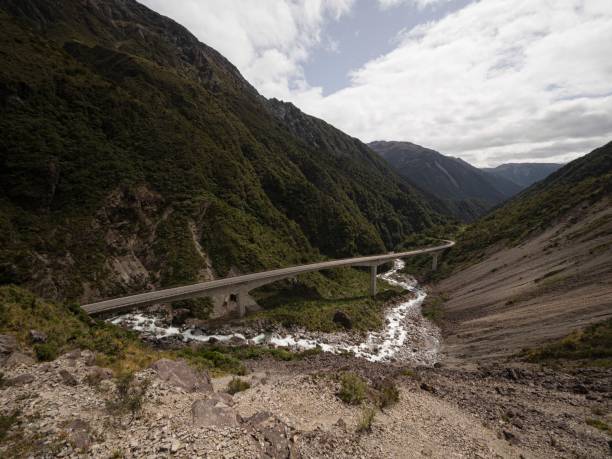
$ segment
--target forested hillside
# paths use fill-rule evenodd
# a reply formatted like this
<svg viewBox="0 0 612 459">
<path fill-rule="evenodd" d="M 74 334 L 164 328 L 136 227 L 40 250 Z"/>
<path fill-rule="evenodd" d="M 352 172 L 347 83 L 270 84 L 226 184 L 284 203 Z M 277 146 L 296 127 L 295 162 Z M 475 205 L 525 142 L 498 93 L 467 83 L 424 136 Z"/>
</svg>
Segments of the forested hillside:
<svg viewBox="0 0 612 459">
<path fill-rule="evenodd" d="M 299 263 L 324 257 L 338 257 L 387 251 L 410 235 L 443 221 L 418 192 L 359 141 L 282 103 L 263 99 L 221 54 L 201 43 L 183 27 L 131 0 L 84 1 L 0 0 L 0 131 L 0 282 L 24 284 L 46 297 L 88 300 L 157 287 Z"/>
</svg>

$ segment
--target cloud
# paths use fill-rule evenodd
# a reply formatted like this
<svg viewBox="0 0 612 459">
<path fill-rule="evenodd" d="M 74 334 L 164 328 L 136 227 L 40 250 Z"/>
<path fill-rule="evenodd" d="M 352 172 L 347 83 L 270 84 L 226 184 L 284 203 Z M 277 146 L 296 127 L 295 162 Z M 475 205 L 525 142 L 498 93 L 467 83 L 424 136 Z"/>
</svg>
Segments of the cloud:
<svg viewBox="0 0 612 459">
<path fill-rule="evenodd" d="M 270 97 L 290 98 L 292 91 L 305 89 L 307 85 L 304 79 L 302 64 L 309 58 L 313 50 L 320 47 L 333 53 L 337 48 L 337 44 L 323 36 L 322 29 L 327 21 L 336 20 L 350 11 L 354 0 L 259 0 L 255 1 L 233 0 L 139 0 L 157 12 L 172 18 L 186 27 L 203 42 L 216 49 L 236 65 L 247 79 L 263 94 Z"/>
<path fill-rule="evenodd" d="M 577 156 L 612 139 L 612 60 L 609 46 L 612 41 L 612 3 L 608 0 L 555 0 L 534 2 L 530 0 L 488 0 L 469 5 L 453 14 L 403 33 L 395 49 L 352 73 L 349 87 L 324 97 L 314 90 L 292 93 L 292 100 L 305 110 L 366 141 L 378 139 L 409 140 L 482 165 L 497 163 L 501 160 L 526 160 L 532 157 L 562 160 Z"/>
<path fill-rule="evenodd" d="M 451 2 L 453 0 L 378 0 L 379 4 L 381 8 L 386 9 L 401 5 L 402 4 L 412 4 L 416 6 L 421 9 L 439 4 Z"/>
</svg>

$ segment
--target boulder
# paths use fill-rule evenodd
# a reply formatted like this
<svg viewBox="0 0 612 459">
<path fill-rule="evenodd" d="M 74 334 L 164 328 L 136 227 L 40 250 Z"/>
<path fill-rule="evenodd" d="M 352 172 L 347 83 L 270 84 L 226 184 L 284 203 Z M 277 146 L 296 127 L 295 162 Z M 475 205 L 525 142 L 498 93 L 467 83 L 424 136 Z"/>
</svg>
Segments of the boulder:
<svg viewBox="0 0 612 459">
<path fill-rule="evenodd" d="M 79 384 L 76 378 L 69 372 L 65 369 L 60 369 L 59 374 L 64 384 L 71 386 L 75 386 Z"/>
<path fill-rule="evenodd" d="M 95 365 L 96 361 L 96 356 L 94 352 L 87 350 L 85 350 L 81 352 L 81 358 L 82 356 L 84 362 L 86 366 L 91 366 Z"/>
<path fill-rule="evenodd" d="M 351 319 L 345 312 L 341 311 L 336 311 L 333 317 L 333 322 L 339 325 L 348 330 L 353 328 L 352 327 L 352 321 Z"/>
<path fill-rule="evenodd" d="M 9 368 L 14 367 L 20 365 L 29 366 L 35 364 L 35 360 L 31 357 L 18 351 L 14 351 L 8 358 L 5 362 L 5 366 Z"/>
<path fill-rule="evenodd" d="M 45 343 L 47 340 L 47 334 L 43 332 L 37 330 L 31 329 L 29 332 L 29 336 L 30 342 L 35 344 L 38 343 Z"/>
<path fill-rule="evenodd" d="M 183 308 L 178 308 L 180 309 L 174 309 L 172 312 L 172 325 L 183 325 L 191 314 L 191 310 Z"/>
<path fill-rule="evenodd" d="M 101 381 L 106 380 L 112 379 L 114 375 L 111 369 L 93 366 L 89 371 L 86 377 L 87 383 L 93 386 L 98 385 Z"/>
<path fill-rule="evenodd" d="M 197 426 L 238 427 L 240 418 L 237 413 L 223 401 L 215 397 L 204 400 L 197 400 L 193 403 L 191 408 L 193 424 Z"/>
<path fill-rule="evenodd" d="M 292 429 L 276 416 L 269 412 L 259 412 L 246 420 L 247 427 L 253 429 L 253 435 L 257 438 L 262 449 L 262 457 L 268 457 L 278 459 L 294 458 L 299 457 L 292 440 L 294 433 Z"/>
<path fill-rule="evenodd" d="M 90 428 L 88 423 L 80 419 L 77 419 L 69 423 L 67 427 L 68 437 L 70 442 L 74 448 L 83 451 L 87 451 L 90 447 L 92 442 L 89 434 Z"/>
<path fill-rule="evenodd" d="M 0 354 L 7 356 L 13 352 L 18 349 L 18 343 L 15 337 L 11 335 L 0 335 Z"/>
<path fill-rule="evenodd" d="M 20 386 L 32 383 L 35 379 L 33 375 L 29 374 L 21 374 L 21 375 L 8 379 L 5 383 L 5 385 L 10 386 Z"/>
<path fill-rule="evenodd" d="M 161 359 L 151 365 L 151 369 L 155 370 L 160 379 L 183 389 L 188 392 L 197 392 L 195 391 L 205 392 L 212 391 L 212 386 L 207 371 L 197 371 L 191 367 L 183 360 L 177 360 Z"/>
</svg>

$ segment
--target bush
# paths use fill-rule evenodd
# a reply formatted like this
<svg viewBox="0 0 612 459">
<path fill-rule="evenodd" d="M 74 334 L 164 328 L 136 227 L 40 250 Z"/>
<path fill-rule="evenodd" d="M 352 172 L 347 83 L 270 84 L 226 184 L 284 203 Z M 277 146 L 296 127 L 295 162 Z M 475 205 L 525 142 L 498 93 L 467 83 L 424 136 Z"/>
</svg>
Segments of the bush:
<svg viewBox="0 0 612 459">
<path fill-rule="evenodd" d="M 14 424 L 16 424 L 18 420 L 19 413 L 16 411 L 8 415 L 0 415 L 0 442 L 5 439 L 8 432 Z"/>
<path fill-rule="evenodd" d="M 227 393 L 233 395 L 237 393 L 248 389 L 251 387 L 249 382 L 248 382 L 236 377 L 233 377 L 227 387 Z"/>
<path fill-rule="evenodd" d="M 344 402 L 351 405 L 358 405 L 366 398 L 367 392 L 367 383 L 359 376 L 353 373 L 344 373 L 341 377 L 341 388 L 337 396 Z"/>
<path fill-rule="evenodd" d="M 117 378 L 115 398 L 111 400 L 107 401 L 107 408 L 111 414 L 118 416 L 127 414 L 131 414 L 132 419 L 142 410 L 144 399 L 150 383 L 148 379 L 138 382 L 135 381 L 133 373 L 125 373 Z"/>
<path fill-rule="evenodd" d="M 59 353 L 58 349 L 56 345 L 52 343 L 45 343 L 43 344 L 38 344 L 34 346 L 34 350 L 39 361 L 51 361 L 56 359 Z"/>
<path fill-rule="evenodd" d="M 386 380 L 376 389 L 378 390 L 377 397 L 377 404 L 381 410 L 387 407 L 389 407 L 395 404 L 399 401 L 399 391 L 396 385 L 390 380 Z"/>
<path fill-rule="evenodd" d="M 370 407 L 365 407 L 362 411 L 360 418 L 357 425 L 356 431 L 359 433 L 364 433 L 368 432 L 368 433 L 372 431 L 372 424 L 374 420 L 375 416 L 375 410 Z"/>
</svg>

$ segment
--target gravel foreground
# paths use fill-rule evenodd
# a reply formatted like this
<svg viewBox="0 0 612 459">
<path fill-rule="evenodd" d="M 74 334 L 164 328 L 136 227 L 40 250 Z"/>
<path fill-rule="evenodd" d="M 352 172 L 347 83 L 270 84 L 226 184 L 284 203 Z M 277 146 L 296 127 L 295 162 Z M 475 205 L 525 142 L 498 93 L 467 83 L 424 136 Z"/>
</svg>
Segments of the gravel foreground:
<svg viewBox="0 0 612 459">
<path fill-rule="evenodd" d="M 240 377 L 252 386 L 232 396 L 225 392 L 231 376 L 209 380 L 207 374 L 175 366 L 161 370 L 147 369 L 136 375 L 136 381 L 149 381 L 141 412 L 135 415 L 110 413 L 107 401 L 114 397 L 117 381 L 102 369 L 93 366 L 93 356 L 86 351 L 69 353 L 52 362 L 37 365 L 24 358 L 14 360 L 10 368 L 5 367 L 0 402 L 2 414 L 19 410 L 19 420 L 9 431 L 0 448 L 0 457 L 151 457 L 257 458 L 261 457 L 406 458 L 419 457 L 466 458 L 608 458 L 612 449 L 609 434 L 587 423 L 588 419 L 604 416 L 610 423 L 611 370 L 582 370 L 571 374 L 533 366 L 452 368 L 448 367 L 404 369 L 388 364 L 373 363 L 348 356 L 320 355 L 301 361 L 283 362 L 268 360 L 250 362 L 250 374 Z M 376 413 L 370 432 L 356 432 L 363 408 L 344 404 L 337 396 L 339 385 L 336 375 L 346 371 L 356 372 L 371 384 L 392 377 L 399 390 L 399 403 Z"/>
</svg>

